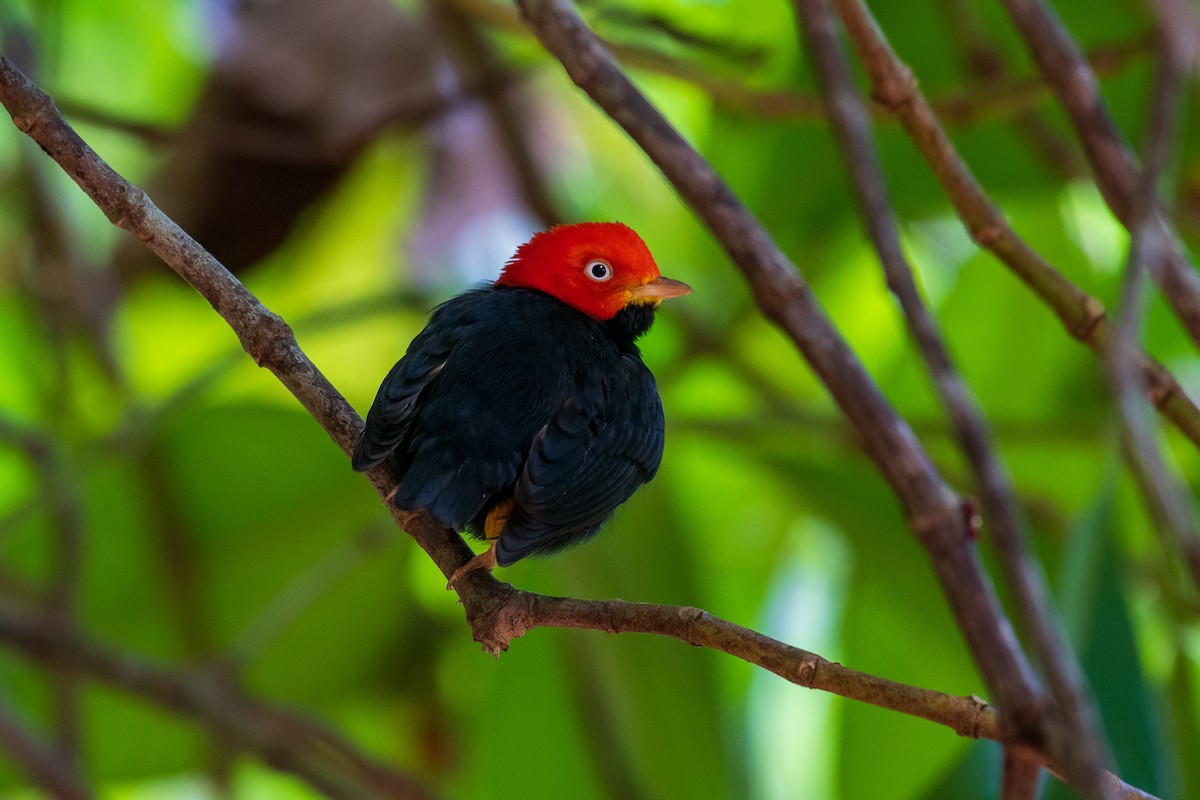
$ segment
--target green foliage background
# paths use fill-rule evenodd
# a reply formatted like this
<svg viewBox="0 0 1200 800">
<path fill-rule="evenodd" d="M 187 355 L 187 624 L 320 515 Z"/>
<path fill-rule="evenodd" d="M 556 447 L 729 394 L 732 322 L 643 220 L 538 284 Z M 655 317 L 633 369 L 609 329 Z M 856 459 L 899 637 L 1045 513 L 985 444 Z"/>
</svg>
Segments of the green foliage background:
<svg viewBox="0 0 1200 800">
<path fill-rule="evenodd" d="M 439 573 L 406 536 L 394 530 L 371 488 L 276 380 L 243 356 L 227 326 L 167 268 L 140 282 L 115 306 L 111 329 L 122 380 L 107 377 L 85 333 L 54 337 L 28 286 L 40 266 L 31 240 L 30 169 L 49 185 L 77 252 L 99 263 L 122 235 L 14 128 L 0 138 L 0 414 L 49 437 L 85 516 L 80 624 L 99 639 L 162 662 L 189 663 L 234 654 L 249 691 L 328 721 L 370 752 L 422 777 L 447 797 L 700 797 L 995 798 L 999 751 L 923 721 L 800 689 L 728 657 L 664 639 L 539 629 L 497 661 L 481 655 Z M 543 593 L 694 605 L 866 672 L 951 693 L 986 695 L 926 562 L 887 491 L 816 380 L 786 341 L 759 318 L 729 262 L 641 153 L 576 90 L 530 39 L 496 32 L 494 42 L 563 121 L 583 159 L 561 159 L 550 188 L 570 219 L 620 219 L 642 232 L 665 274 L 691 282 L 696 295 L 670 305 L 643 346 L 668 408 L 668 448 L 659 479 L 633 499 L 591 545 L 503 570 L 501 579 Z M 878 131 L 908 249 L 961 367 L 987 410 L 1021 493 L 1068 627 L 1097 693 L 1124 779 L 1167 797 L 1199 796 L 1200 634 L 1193 595 L 1180 592 L 1173 556 L 1165 556 L 1119 456 L 1111 404 L 1098 361 L 1067 336 L 1028 290 L 967 239 L 933 178 L 897 126 L 884 120 Z M 637 70 L 634 77 L 773 231 L 880 384 L 961 492 L 974 492 L 847 195 L 843 169 L 822 121 L 762 118 L 718 103 L 691 82 Z M 295 327 L 301 346 L 361 412 L 438 297 L 378 302 L 410 285 L 400 244 L 412 233 L 429 167 L 427 149 L 411 130 L 392 130 L 374 142 L 332 194 L 306 213 L 289 241 L 244 279 L 253 292 Z M 202 5 L 174 0 L 13 4 L 0 24 L 33 29 L 42 57 L 37 79 L 54 95 L 169 129 L 187 118 L 211 59 Z M 1065 180 L 1026 146 L 1006 113 L 951 128 L 957 145 L 1021 233 L 1070 279 L 1112 307 L 1128 240 L 1086 180 Z M 631 0 L 585 8 L 603 36 L 656 48 L 750 87 L 812 91 L 788 4 L 761 0 Z M 104 798 L 184 798 L 204 792 L 209 745 L 204 730 L 101 685 L 85 690 L 85 770 Z M 18 449 L 0 443 L 0 592 L 27 601 L 54 578 L 53 484 Z M 931 96 L 972 92 L 939 2 L 875 3 L 883 27 Z M 1142 42 L 1151 25 L 1140 3 L 1064 0 L 1055 6 L 1085 46 Z M 49 686 L 40 671 L 0 646 L 0 701 L 41 731 L 50 729 Z M 78 120 L 77 129 L 119 171 L 137 183 L 149 177 L 163 152 L 108 126 Z M 1158 299 L 1149 316 L 1146 345 L 1198 397 L 1200 361 Z M 1119 124 L 1137 141 L 1152 62 L 1147 48 L 1103 85 Z M 240 758 L 232 775 L 237 797 L 313 797 L 299 781 Z M 616 11 L 660 16 L 687 30 L 762 53 L 751 66 L 632 23 Z M 1033 73 L 997 3 L 970 2 L 1018 79 Z M 1168 445 L 1189 482 L 1197 479 L 1197 454 L 1167 431 Z M 30 797 L 21 772 L 0 766 L 0 795 Z M 1184 184 L 1200 165 L 1190 129 L 1178 171 Z M 1045 97 L 1037 107 L 1065 134 L 1062 117 Z M 164 529 L 184 554 L 164 555 Z"/>
</svg>

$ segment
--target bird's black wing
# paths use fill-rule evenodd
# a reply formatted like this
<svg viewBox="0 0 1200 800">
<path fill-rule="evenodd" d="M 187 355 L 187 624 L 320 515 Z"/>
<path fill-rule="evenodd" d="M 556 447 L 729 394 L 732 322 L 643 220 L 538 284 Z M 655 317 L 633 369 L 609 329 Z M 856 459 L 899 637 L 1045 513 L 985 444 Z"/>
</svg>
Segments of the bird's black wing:
<svg viewBox="0 0 1200 800">
<path fill-rule="evenodd" d="M 594 533 L 613 511 L 656 473 L 663 453 L 664 423 L 661 402 L 651 373 L 635 356 L 622 355 L 618 370 L 594 374 L 565 400 L 555 415 L 536 435 L 516 487 L 515 504 L 497 548 L 498 564 L 505 566 L 533 553 L 554 551 L 570 545 Z"/>
<path fill-rule="evenodd" d="M 382 383 L 367 416 L 364 428 L 352 457 L 352 467 L 357 471 L 369 470 L 392 454 L 409 433 L 417 406 L 426 387 L 438 376 L 455 345 L 478 320 L 481 292 L 468 292 L 442 304 L 434 312 L 428 325 L 411 343 L 405 355 L 395 364 Z"/>
<path fill-rule="evenodd" d="M 411 376 L 402 364 L 391 397 L 378 413 L 381 424 L 375 430 L 368 419 L 367 435 L 394 449 L 401 479 L 392 500 L 399 508 L 422 509 L 441 524 L 461 532 L 493 504 L 510 497 L 533 437 L 559 407 L 573 385 L 565 341 L 580 342 L 582 315 L 550 297 L 526 290 L 498 289 L 467 296 L 470 313 L 462 313 L 450 322 L 436 315 L 427 330 L 433 338 L 419 337 L 406 359 L 417 360 L 419 368 Z"/>
</svg>

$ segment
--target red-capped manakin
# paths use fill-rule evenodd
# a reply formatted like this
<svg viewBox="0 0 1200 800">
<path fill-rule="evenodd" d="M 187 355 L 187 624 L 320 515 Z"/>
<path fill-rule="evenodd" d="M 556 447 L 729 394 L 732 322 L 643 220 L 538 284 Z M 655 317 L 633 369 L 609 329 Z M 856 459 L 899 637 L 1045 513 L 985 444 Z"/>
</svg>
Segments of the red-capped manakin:
<svg viewBox="0 0 1200 800">
<path fill-rule="evenodd" d="M 664 446 L 664 415 L 654 378 L 642 361 L 635 340 L 648 331 L 661 300 L 692 293 L 685 283 L 662 277 L 645 243 L 632 229 L 618 222 L 559 225 L 522 245 L 493 284 L 465 292 L 440 305 L 380 386 L 352 459 L 354 470 L 365 471 L 393 456 L 400 481 L 390 500 L 400 508 L 425 511 L 432 519 L 458 532 L 465 530 L 489 542 L 489 548 L 453 574 L 450 585 L 472 569 L 509 565 L 526 556 L 557 551 L 593 535 L 614 510 L 657 473 Z"/>
</svg>

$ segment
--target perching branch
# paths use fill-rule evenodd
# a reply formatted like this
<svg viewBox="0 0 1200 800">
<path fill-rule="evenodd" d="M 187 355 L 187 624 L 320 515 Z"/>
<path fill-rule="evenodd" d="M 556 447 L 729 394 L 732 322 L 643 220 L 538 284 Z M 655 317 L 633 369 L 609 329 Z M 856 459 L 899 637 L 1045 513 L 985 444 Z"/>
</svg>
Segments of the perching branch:
<svg viewBox="0 0 1200 800">
<path fill-rule="evenodd" d="M 219 264 L 95 154 L 60 117 L 50 99 L 0 55 L 0 100 L 20 127 L 69 173 L 114 223 L 132 232 L 194 286 L 232 327 L 247 352 L 276 375 L 344 451 L 349 452 L 361 426 L 361 420 L 300 349 L 289 328 Z M 967 587 L 952 596 L 969 638 L 993 659 L 983 667 L 1012 692 L 1004 671 L 1013 667 L 1016 686 L 1032 681 L 964 534 L 960 507 L 932 469 L 906 426 L 891 413 L 812 301 L 806 287 L 758 227 L 751 226 L 744 239 L 730 238 L 736 254 L 747 262 L 756 291 L 773 316 L 800 333 L 808 330 L 808 311 L 817 314 L 817 335 L 806 338 L 824 375 L 846 370 L 870 396 L 857 401 L 844 396 L 853 387 L 834 380 L 850 415 L 870 437 L 868 449 L 879 458 L 893 446 L 886 474 L 903 491 L 910 522 L 935 555 L 934 562 L 944 580 Z M 909 687 L 859 673 L 693 609 L 546 597 L 514 590 L 477 570 L 458 587 L 477 640 L 497 653 L 515 637 L 536 626 L 656 633 L 728 652 L 805 685 L 936 721 L 967 735 L 998 735 L 998 719 L 982 702 Z M 39 659 L 55 652 L 75 658 L 89 674 L 140 692 L 164 704 L 219 725 L 277 765 L 299 770 L 232 706 L 221 705 L 223 686 L 193 686 L 163 670 L 153 670 L 78 639 L 55 642 L 46 639 L 54 633 L 36 620 L 0 613 L 0 641 Z M 447 576 L 472 555 L 460 537 L 429 522 L 422 514 L 393 513 Z M 727 236 L 745 221 L 740 206 L 707 168 L 695 180 L 711 182 L 715 195 L 705 208 Z M 395 476 L 378 469 L 369 477 L 382 496 L 395 484 Z M 663 121 L 653 129 L 668 144 L 678 137 Z M 1126 786 L 1125 797 L 1148 797 L 1136 789 Z"/>
<path fill-rule="evenodd" d="M 620 633 L 645 633 L 671 637 L 695 646 L 720 650 L 768 670 L 793 683 L 929 720 L 968 738 L 1001 739 L 997 712 L 980 698 L 955 696 L 890 681 L 859 672 L 693 608 L 632 603 L 619 600 L 593 601 L 543 596 L 500 585 L 501 600 L 490 615 L 472 620 L 479 640 L 510 641 L 537 627 L 575 628 Z M 329 763 L 352 762 L 356 779 L 373 781 L 377 797 L 422 797 L 424 792 L 384 766 L 358 757 L 350 761 L 347 747 L 328 732 L 313 727 L 307 720 L 240 695 L 205 673 L 179 673 L 139 660 L 87 639 L 61 636 L 33 615 L 0 605 L 0 644 L 41 662 L 54 657 L 71 659 L 87 676 L 200 720 L 276 766 L 294 771 L 315 783 L 346 779 L 328 774 Z M 1108 775 L 1124 800 L 1155 800 L 1151 796 Z"/>
<path fill-rule="evenodd" d="M 889 288 L 895 294 L 979 486 L 985 519 L 992 533 L 1005 579 L 1015 595 L 1020 620 L 1031 634 L 1061 721 L 1044 720 L 1041 734 L 1049 752 L 1056 754 L 1070 782 L 1087 796 L 1104 797 L 1107 789 L 1103 776 L 1111 761 L 1081 668 L 1057 627 L 1044 574 L 1028 550 L 1029 534 L 1019 508 L 1011 477 L 997 457 L 984 415 L 952 360 L 936 321 L 921 296 L 902 246 L 863 100 L 857 92 L 849 65 L 840 45 L 832 11 L 825 0 L 795 0 L 806 45 L 829 112 L 832 128 L 849 170 L 862 217 L 885 272 Z M 1036 787 L 1036 768 L 1028 781 L 1027 758 L 1006 750 L 1004 797 L 1032 797 L 1029 788 Z"/>
</svg>

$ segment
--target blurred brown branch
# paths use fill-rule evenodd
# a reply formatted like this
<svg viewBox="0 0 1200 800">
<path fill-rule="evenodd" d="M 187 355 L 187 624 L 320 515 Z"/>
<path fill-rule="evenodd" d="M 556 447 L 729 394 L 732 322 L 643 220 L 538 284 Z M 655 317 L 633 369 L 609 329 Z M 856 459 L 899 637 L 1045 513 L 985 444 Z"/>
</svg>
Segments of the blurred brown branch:
<svg viewBox="0 0 1200 800">
<path fill-rule="evenodd" d="M 863 220 L 886 275 L 888 286 L 898 299 L 914 339 L 976 479 L 986 520 L 994 541 L 1005 580 L 1015 597 L 1018 619 L 1029 632 L 1062 724 L 1044 718 L 1039 735 L 1073 784 L 1087 796 L 1105 797 L 1107 789 L 1103 776 L 1112 761 L 1082 670 L 1058 626 L 1044 572 L 1028 550 L 1029 530 L 1021 514 L 1012 480 L 999 458 L 983 414 L 971 390 L 954 363 L 936 319 L 924 301 L 904 252 L 863 99 L 858 94 L 831 7 L 825 0 L 795 0 L 806 45 L 830 113 L 831 125 L 851 176 Z M 1035 796 L 1037 769 L 1030 776 L 1029 759 L 1006 749 L 1003 797 L 1017 799 Z"/>
<path fill-rule="evenodd" d="M 168 670 L 76 635 L 56 630 L 43 616 L 0 604 L 0 644 L 46 665 L 66 661 L 93 680 L 99 680 L 182 715 L 196 719 L 213 730 L 231 744 L 261 757 L 266 763 L 298 775 L 329 796 L 341 798 L 385 797 L 418 800 L 430 795 L 412 779 L 359 753 L 354 747 L 301 715 L 263 703 L 237 691 L 207 670 Z"/>
<path fill-rule="evenodd" d="M 1050 86 L 1069 117 L 1093 171 L 1096 183 L 1114 215 L 1132 231 L 1137 223 L 1136 206 L 1142 170 L 1105 106 L 1097 78 L 1077 44 L 1051 9 L 1038 0 L 1004 0 L 1004 4 L 1046 82 Z M 1172 224 L 1156 203 L 1149 213 L 1143 238 L 1161 240 L 1145 244 L 1156 257 L 1147 261 L 1147 267 L 1193 340 L 1200 345 L 1200 277 L 1186 255 Z"/>
<path fill-rule="evenodd" d="M 607 40 L 605 44 L 624 65 L 677 78 L 696 86 L 725 108 L 769 119 L 825 119 L 825 110 L 819 98 L 791 90 L 756 89 L 712 73 L 699 66 L 645 47 Z M 948 123 L 968 126 L 991 120 L 1019 116 L 1043 103 L 1048 94 L 1045 84 L 1035 77 L 1015 77 L 980 87 L 950 91 L 933 101 L 939 116 Z M 1097 75 L 1106 76 L 1117 74 L 1150 51 L 1151 41 L 1146 35 L 1137 35 L 1124 42 L 1116 42 L 1095 48 L 1086 55 Z M 520 35 L 529 33 L 512 6 L 488 0 L 438 0 L 501 30 Z M 884 119 L 889 118 L 886 113 L 872 111 Z"/>
<path fill-rule="evenodd" d="M 1193 501 L 1176 474 L 1170 470 L 1159 443 L 1161 438 L 1156 422 L 1148 416 L 1140 395 L 1134 354 L 1141 335 L 1143 312 L 1143 281 L 1148 265 L 1165 256 L 1160 250 L 1166 241 L 1155 232 L 1155 209 L 1159 207 L 1159 182 L 1176 149 L 1184 77 L 1192 59 L 1193 42 L 1184 43 L 1169 29 L 1179 22 L 1163 16 L 1160 20 L 1159 57 L 1147 115 L 1148 120 L 1140 184 L 1134 198 L 1130 226 L 1131 238 L 1120 302 L 1116 342 L 1107 363 L 1119 414 L 1127 457 L 1156 527 L 1162 532 L 1167 553 L 1179 552 L 1195 586 L 1200 586 L 1200 540 Z"/>
<path fill-rule="evenodd" d="M 871 81 L 873 98 L 898 118 L 943 187 L 972 239 L 988 250 L 1025 283 L 1055 313 L 1069 334 L 1105 359 L 1110 353 L 1116 333 L 1101 302 L 1070 282 L 1015 232 L 997 205 L 991 200 L 951 141 L 933 107 L 923 95 L 911 70 L 901 61 L 864 4 L 855 0 L 837 0 L 836 7 Z M 1174 378 L 1163 366 L 1139 352 L 1137 358 L 1145 391 L 1152 403 L 1196 445 L 1200 448 L 1200 411 Z"/>
<path fill-rule="evenodd" d="M 0 707 L 0 751 L 7 752 L 11 761 L 29 774 L 32 780 L 50 796 L 63 800 L 89 800 L 95 796 L 82 782 L 69 761 L 45 743 L 39 741 L 6 709 Z"/>
</svg>

